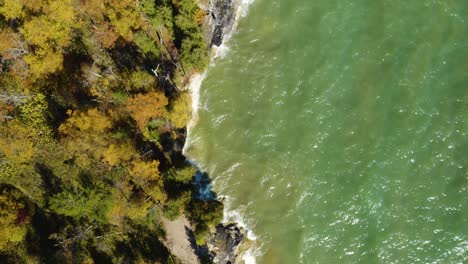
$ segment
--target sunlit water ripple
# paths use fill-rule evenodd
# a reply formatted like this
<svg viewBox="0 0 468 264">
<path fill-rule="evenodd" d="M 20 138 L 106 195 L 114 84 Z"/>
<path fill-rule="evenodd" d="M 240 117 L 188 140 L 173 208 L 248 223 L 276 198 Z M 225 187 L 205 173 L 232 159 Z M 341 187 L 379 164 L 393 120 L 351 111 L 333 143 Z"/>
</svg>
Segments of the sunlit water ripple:
<svg viewBox="0 0 468 264">
<path fill-rule="evenodd" d="M 250 8 L 249 14 L 240 21 L 238 30 L 229 43 L 229 52 L 215 61 L 216 66 L 210 69 L 201 87 L 197 122 L 190 131 L 186 151 L 214 180 L 214 189 L 218 194 L 226 196 L 227 216 L 242 222 L 253 231 L 258 263 L 468 263 L 468 257 L 468 78 L 468 2 L 461 0 L 446 1 L 430 0 L 413 1 L 393 0 L 316 0 L 256 0 Z"/>
</svg>

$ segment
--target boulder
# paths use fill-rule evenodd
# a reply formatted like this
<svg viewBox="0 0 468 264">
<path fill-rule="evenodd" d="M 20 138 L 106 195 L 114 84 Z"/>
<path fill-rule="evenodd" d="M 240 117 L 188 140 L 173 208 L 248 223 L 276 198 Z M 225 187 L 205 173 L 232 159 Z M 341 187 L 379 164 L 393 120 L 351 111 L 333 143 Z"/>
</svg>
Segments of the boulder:
<svg viewBox="0 0 468 264">
<path fill-rule="evenodd" d="M 231 264 L 240 263 L 242 255 L 241 246 L 245 239 L 245 235 L 243 230 L 236 225 L 237 224 L 231 223 L 233 224 L 220 224 L 216 226 L 215 231 L 207 241 L 207 245 L 209 252 L 211 258 L 214 263 L 225 264 Z"/>
</svg>

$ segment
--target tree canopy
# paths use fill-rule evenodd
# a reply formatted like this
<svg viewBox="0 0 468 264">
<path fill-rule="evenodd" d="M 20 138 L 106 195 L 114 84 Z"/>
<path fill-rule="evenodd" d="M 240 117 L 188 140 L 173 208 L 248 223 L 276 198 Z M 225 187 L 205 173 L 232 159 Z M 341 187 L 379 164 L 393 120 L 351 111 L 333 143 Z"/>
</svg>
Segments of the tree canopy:
<svg viewBox="0 0 468 264">
<path fill-rule="evenodd" d="M 190 95 L 182 90 L 193 73 L 204 69 L 208 61 L 209 51 L 200 26 L 205 13 L 199 8 L 195 0 L 2 0 L 0 6 L 0 263 L 179 263 L 161 241 L 164 237 L 160 221 L 163 215 L 172 219 L 185 212 L 200 230 L 206 230 L 213 218 L 200 216 L 200 212 L 215 210 L 217 216 L 221 210 L 215 201 L 204 202 L 205 207 L 198 205 L 193 195 L 192 179 L 195 171 L 181 154 L 181 147 L 185 139 L 185 128 L 190 116 Z"/>
</svg>

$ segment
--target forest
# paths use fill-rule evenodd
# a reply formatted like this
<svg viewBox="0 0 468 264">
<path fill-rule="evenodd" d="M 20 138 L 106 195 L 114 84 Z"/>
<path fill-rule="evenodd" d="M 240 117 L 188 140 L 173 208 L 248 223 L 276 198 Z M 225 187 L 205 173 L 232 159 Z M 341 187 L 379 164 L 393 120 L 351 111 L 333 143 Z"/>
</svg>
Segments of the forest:
<svg viewBox="0 0 468 264">
<path fill-rule="evenodd" d="M 196 0 L 0 0 L 0 263 L 180 263 L 163 244 L 164 230 L 161 225 L 161 218 L 174 219 L 184 213 L 193 225 L 197 244 L 203 245 L 205 237 L 222 216 L 222 204 L 217 201 L 204 201 L 195 199 L 192 179 L 196 171 L 182 154 L 191 107 L 190 96 L 184 88 L 193 74 L 204 70 L 209 61 L 210 49 L 200 26 L 208 12 L 199 8 Z"/>
</svg>

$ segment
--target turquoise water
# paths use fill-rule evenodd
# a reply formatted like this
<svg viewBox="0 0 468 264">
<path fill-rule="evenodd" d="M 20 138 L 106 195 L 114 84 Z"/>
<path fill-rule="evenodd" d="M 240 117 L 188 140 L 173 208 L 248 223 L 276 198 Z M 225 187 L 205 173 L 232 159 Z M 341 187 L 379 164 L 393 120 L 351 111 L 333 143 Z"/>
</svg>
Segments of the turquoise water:
<svg viewBox="0 0 468 264">
<path fill-rule="evenodd" d="M 314 0 L 256 0 L 228 45 L 231 49 L 224 58 L 216 60 L 201 88 L 198 121 L 189 134 L 188 154 L 214 179 L 214 191 L 227 197 L 228 217 L 237 211 L 256 236 L 257 263 L 468 263 L 468 1 L 462 0 Z"/>
</svg>

